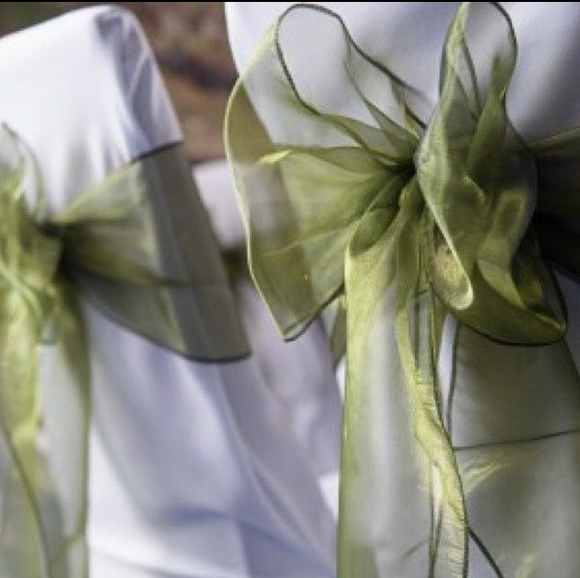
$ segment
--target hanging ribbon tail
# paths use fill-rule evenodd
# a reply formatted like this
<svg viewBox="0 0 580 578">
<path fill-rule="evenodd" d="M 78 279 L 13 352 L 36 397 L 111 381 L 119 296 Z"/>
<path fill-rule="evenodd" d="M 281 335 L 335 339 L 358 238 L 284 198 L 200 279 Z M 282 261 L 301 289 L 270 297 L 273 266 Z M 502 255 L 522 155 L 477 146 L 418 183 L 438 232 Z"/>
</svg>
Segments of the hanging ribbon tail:
<svg viewBox="0 0 580 578">
<path fill-rule="evenodd" d="M 422 270 L 421 251 L 424 225 L 422 217 L 424 204 L 414 178 L 401 189 L 398 185 L 376 200 L 363 217 L 350 245 L 347 260 L 346 295 L 348 311 L 347 381 L 339 521 L 339 576 L 359 575 L 372 577 L 432 575 L 462 577 L 465 566 L 467 531 L 461 486 L 452 451 L 440 418 L 436 367 L 442 324 L 440 307 L 430 290 Z"/>
<path fill-rule="evenodd" d="M 577 369 L 564 340 L 545 346 L 519 346 L 498 343 L 458 323 L 453 346 L 453 364 L 450 368 L 450 381 L 444 407 L 448 434 L 452 442 L 461 476 L 469 520 L 469 576 L 477 576 L 484 572 L 497 577 L 558 575 L 567 577 L 578 558 L 570 557 L 569 542 L 558 532 L 546 532 L 546 526 L 564 527 L 571 536 L 579 530 L 578 515 L 579 468 L 577 459 L 580 439 L 580 382 Z"/>
<path fill-rule="evenodd" d="M 84 335 L 78 331 L 80 319 L 66 304 L 60 291 L 53 283 L 60 256 L 59 243 L 41 232 L 37 224 L 43 203 L 36 180 L 34 160 L 29 149 L 3 124 L 0 133 L 0 311 L 0 468 L 2 475 L 0 546 L 0 572 L 2 576 L 45 577 L 69 576 L 73 569 L 78 570 L 78 576 L 86 576 L 86 549 L 84 533 L 86 519 L 87 393 L 88 381 Z M 58 310 L 68 326 L 62 335 L 71 335 L 79 354 L 62 366 L 82 374 L 79 381 L 73 380 L 69 394 L 63 397 L 65 382 L 47 380 L 39 387 L 41 370 L 39 356 L 47 322 Z M 54 438 L 53 426 L 67 424 L 66 436 Z M 61 478 L 68 482 L 61 487 Z"/>
</svg>

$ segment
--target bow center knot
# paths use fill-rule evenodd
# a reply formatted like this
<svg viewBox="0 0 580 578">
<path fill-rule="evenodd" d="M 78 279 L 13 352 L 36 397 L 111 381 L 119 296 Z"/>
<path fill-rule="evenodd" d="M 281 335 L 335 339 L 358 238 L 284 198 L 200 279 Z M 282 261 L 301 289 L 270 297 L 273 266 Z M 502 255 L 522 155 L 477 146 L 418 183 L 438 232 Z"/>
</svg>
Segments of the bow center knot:
<svg viewBox="0 0 580 578">
<path fill-rule="evenodd" d="M 58 274 L 62 245 L 60 238 L 45 231 L 43 226 L 38 224 L 30 213 L 23 198 L 8 203 L 9 190 L 3 189 L 2 204 L 5 210 L 9 204 L 10 211 L 4 210 L 0 218 L 3 231 L 0 235 L 0 291 L 7 296 L 2 302 L 7 310 L 2 313 L 12 319 L 27 314 L 33 318 L 38 330 L 42 331 L 54 308 L 57 298 L 57 292 L 55 281 Z"/>
</svg>

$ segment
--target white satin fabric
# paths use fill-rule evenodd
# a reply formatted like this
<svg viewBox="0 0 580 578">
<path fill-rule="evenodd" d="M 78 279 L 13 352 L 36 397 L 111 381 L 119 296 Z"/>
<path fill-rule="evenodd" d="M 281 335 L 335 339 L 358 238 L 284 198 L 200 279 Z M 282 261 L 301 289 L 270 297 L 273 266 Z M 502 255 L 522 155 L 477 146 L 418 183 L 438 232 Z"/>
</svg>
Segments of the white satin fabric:
<svg viewBox="0 0 580 578">
<path fill-rule="evenodd" d="M 518 131 L 530 142 L 580 124 L 580 76 L 577 72 L 577 63 L 580 56 L 580 4 L 567 2 L 503 2 L 503 6 L 512 18 L 519 47 L 516 71 L 508 95 L 508 112 Z M 382 62 L 387 61 L 392 71 L 423 93 L 432 104 L 437 100 L 440 64 L 444 36 L 459 3 L 453 2 L 387 2 L 314 2 L 332 10 L 342 17 L 354 40 L 366 53 Z M 243 69 L 266 30 L 293 2 L 227 2 L 226 11 L 231 48 L 238 69 Z M 568 552 L 568 560 L 572 560 L 566 527 L 575 527 L 580 516 L 580 510 L 575 506 L 565 512 L 554 509 L 545 512 L 542 520 L 530 520 L 529 527 L 554 534 L 562 535 L 560 553 L 545 554 L 544 563 L 550 565 L 550 555 L 562 560 L 561 552 Z M 580 368 L 580 287 L 560 276 L 560 284 L 568 307 L 569 325 L 567 340 L 576 365 Z M 568 391 L 565 383 L 554 383 L 547 376 L 545 386 L 548 390 L 546 402 L 552 415 L 561 417 L 564 423 L 578 403 L 578 391 Z M 454 441 L 469 440 L 474 434 L 473 408 L 465 405 L 454 420 Z M 517 480 L 521 487 L 521 499 L 525 500 L 526 486 L 542 497 L 540 488 L 544 483 L 547 497 L 550 484 L 557 494 L 557 470 L 550 481 L 530 471 L 528 479 Z M 470 546 L 470 576 L 485 578 L 495 576 L 483 559 L 479 548 Z M 450 383 L 450 361 L 454 331 L 451 326 L 446 328 L 441 366 L 443 385 Z M 337 98 L 336 87 L 330 86 L 321 68 L 320 81 L 317 86 L 316 102 L 332 102 Z M 503 503 L 501 496 L 491 496 L 489 502 L 474 506 L 473 519 L 485 519 L 487 512 Z M 577 461 L 577 449 L 570 449 L 559 465 Z M 465 386 L 476 376 L 465 374 Z M 494 379 L 483 371 L 479 379 Z M 526 512 L 525 503 L 512 506 Z M 303 38 L 304 43 L 316 42 L 316 38 Z M 546 455 L 551 459 L 550 448 L 547 444 Z M 322 66 L 313 60 L 312 67 Z M 575 486 L 570 495 L 580 490 Z M 428 108 L 421 113 L 428 116 Z M 342 374 L 337 377 L 344 382 Z"/>
<path fill-rule="evenodd" d="M 255 353 L 251 359 L 225 364 L 199 364 L 180 358 L 111 323 L 88 306 L 84 308 L 88 321 L 92 362 L 93 420 L 90 454 L 90 513 L 89 532 L 92 578 L 326 577 L 334 574 L 334 520 L 320 489 L 320 481 L 337 467 L 340 407 L 323 332 L 316 326 L 292 346 L 283 346 L 255 293 L 247 287 L 241 306 Z M 50 208 L 55 211 L 112 170 L 142 154 L 182 137 L 148 44 L 133 16 L 118 8 L 103 6 L 80 10 L 0 40 L 0 116 L 32 147 L 38 158 Z M 221 166 L 202 167 L 199 174 L 212 218 L 217 228 L 232 215 L 224 213 L 219 196 L 232 194 Z M 45 350 L 44 393 L 50 404 L 50 367 L 59 363 Z"/>
</svg>

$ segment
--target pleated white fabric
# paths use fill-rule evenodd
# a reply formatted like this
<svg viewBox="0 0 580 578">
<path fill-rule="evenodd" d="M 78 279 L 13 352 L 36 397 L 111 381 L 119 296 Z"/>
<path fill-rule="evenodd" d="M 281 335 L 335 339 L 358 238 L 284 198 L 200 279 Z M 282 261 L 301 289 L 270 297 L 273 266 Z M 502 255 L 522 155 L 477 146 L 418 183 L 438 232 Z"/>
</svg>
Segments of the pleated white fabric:
<svg viewBox="0 0 580 578">
<path fill-rule="evenodd" d="M 92 363 L 93 415 L 90 455 L 90 536 L 92 578 L 231 577 L 324 577 L 334 575 L 334 519 L 319 487 L 322 478 L 337 467 L 340 406 L 322 329 L 313 327 L 301 341 L 284 348 L 251 288 L 242 291 L 241 314 L 246 320 L 255 354 L 251 359 L 224 364 L 200 364 L 180 358 L 111 323 L 88 306 L 84 308 L 88 321 Z M 80 10 L 0 40 L 0 115 L 37 153 L 50 208 L 55 211 L 112 170 L 142 154 L 181 139 L 180 130 L 149 47 L 134 17 L 119 8 L 104 6 Z M 222 220 L 219 196 L 232 194 L 222 170 L 200 169 L 205 198 L 218 230 Z M 50 380 L 58 363 L 48 348 L 43 352 L 43 392 L 50 403 Z"/>
</svg>

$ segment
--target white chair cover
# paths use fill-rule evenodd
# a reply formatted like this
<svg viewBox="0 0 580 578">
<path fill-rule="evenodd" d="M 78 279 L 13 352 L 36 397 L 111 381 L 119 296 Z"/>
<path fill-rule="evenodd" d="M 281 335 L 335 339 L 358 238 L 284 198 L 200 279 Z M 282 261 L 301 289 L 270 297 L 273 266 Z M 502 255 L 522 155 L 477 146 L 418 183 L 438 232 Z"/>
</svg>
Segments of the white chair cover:
<svg viewBox="0 0 580 578">
<path fill-rule="evenodd" d="M 470 519 L 477 525 L 490 524 L 493 540 L 487 546 L 493 553 L 494 545 L 514 539 L 516 533 L 523 534 L 532 549 L 527 562 L 522 551 L 521 576 L 575 576 L 579 561 L 574 545 L 580 535 L 580 482 L 570 475 L 580 455 L 578 434 L 571 434 L 568 444 L 553 452 L 550 440 L 538 441 L 531 462 L 538 466 L 517 480 L 504 479 L 506 493 L 489 491 L 468 505 Z M 513 21 L 519 48 L 516 70 L 508 95 L 508 112 L 518 131 L 530 142 L 580 124 L 580 75 L 576 72 L 580 54 L 580 4 L 564 2 L 502 2 Z M 341 15 L 355 42 L 367 53 L 381 62 L 386 61 L 393 72 L 420 90 L 433 104 L 437 101 L 440 64 L 444 37 L 459 3 L 397 2 L 315 2 Z M 473 439 L 501 436 L 510 411 L 520 411 L 517 407 L 493 408 L 490 415 L 470 397 L 469 384 L 486 383 L 493 392 L 494 376 L 478 365 L 456 375 L 456 398 L 453 421 L 453 441 L 458 445 L 470 446 Z M 231 47 L 238 69 L 243 69 L 266 30 L 293 2 L 227 2 L 226 11 Z M 536 383 L 529 393 L 535 400 L 529 405 L 543 410 L 526 418 L 549 429 L 556 422 L 564 431 L 570 423 L 576 424 L 580 402 L 579 392 L 571 384 L 557 383 L 533 364 L 533 354 L 526 374 Z M 576 365 L 580 368 L 580 288 L 567 278 L 559 277 L 568 310 L 569 328 L 566 338 Z M 496 576 L 477 546 L 470 543 L 470 577 L 485 578 Z M 448 327 L 441 364 L 443 385 L 450 383 L 450 359 L 453 331 Z M 541 501 L 541 506 L 526 507 L 527 490 Z M 508 503 L 506 495 L 514 496 L 514 484 L 518 484 L 518 503 Z M 321 81 L 319 89 L 337 90 Z M 324 102 L 324 96 L 309 93 L 318 102 Z M 542 552 L 539 560 L 533 558 L 534 552 Z M 559 536 L 548 541 L 541 536 Z M 304 38 L 303 42 L 317 42 L 311 38 Z"/>
<path fill-rule="evenodd" d="M 119 327 L 86 305 L 92 360 L 93 422 L 90 453 L 90 517 L 89 530 L 92 578 L 299 576 L 332 576 L 334 572 L 334 520 L 319 489 L 319 476 L 336 466 L 337 428 L 321 410 L 333 405 L 334 380 L 323 338 L 314 328 L 306 339 L 283 351 L 260 311 L 250 291 L 242 314 L 258 321 L 250 339 L 258 354 L 253 358 L 225 364 L 204 364 L 186 361 Z M 149 47 L 135 18 L 121 9 L 104 6 L 80 10 L 0 40 L 0 115 L 37 154 L 50 208 L 55 211 L 111 171 L 142 154 L 181 139 L 180 130 Z M 44 403 L 50 403 L 50 382 L 59 371 L 48 346 L 43 353 Z M 206 199 L 220 187 L 205 172 Z M 329 463 L 318 465 L 322 454 Z"/>
</svg>

